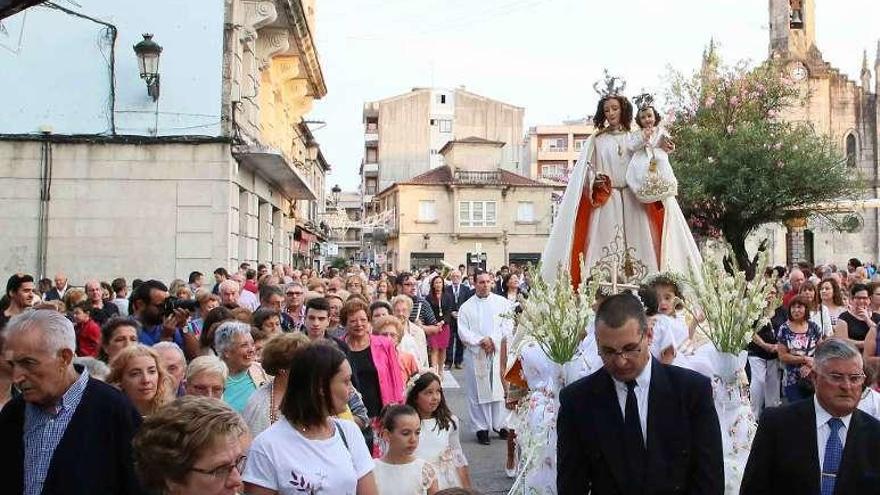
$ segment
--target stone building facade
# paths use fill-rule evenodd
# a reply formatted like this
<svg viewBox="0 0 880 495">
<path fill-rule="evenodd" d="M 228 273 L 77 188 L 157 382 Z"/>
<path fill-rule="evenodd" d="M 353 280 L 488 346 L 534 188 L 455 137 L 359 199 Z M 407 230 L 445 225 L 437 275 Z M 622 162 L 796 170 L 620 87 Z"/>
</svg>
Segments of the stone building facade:
<svg viewBox="0 0 880 495">
<path fill-rule="evenodd" d="M 862 69 L 858 80 L 851 79 L 824 59 L 817 42 L 815 0 L 769 0 L 770 33 L 769 56 L 786 66 L 787 75 L 799 85 L 805 104 L 791 110 L 784 118 L 812 123 L 818 133 L 827 135 L 837 142 L 846 157 L 846 165 L 853 174 L 860 174 L 869 185 L 864 200 L 880 199 L 880 166 L 878 148 L 878 106 L 877 95 L 880 91 L 880 78 L 874 79 L 880 72 L 880 44 L 871 68 L 867 53 L 862 54 Z M 815 263 L 844 263 L 849 257 L 858 257 L 864 260 L 880 260 L 880 211 L 876 208 L 854 208 L 850 213 L 847 232 L 836 230 L 819 218 L 799 219 L 782 226 L 768 225 L 757 232 L 754 238 L 770 238 L 774 261 L 790 263 L 803 260 Z M 822 180 L 818 177 L 807 180 Z"/>
<path fill-rule="evenodd" d="M 503 168 L 504 143 L 473 137 L 448 142 L 440 151 L 445 165 L 392 185 L 377 194 L 375 200 L 379 215 L 387 215 L 388 221 L 373 244 L 379 269 L 410 270 L 443 263 L 495 269 L 507 264 L 537 262 L 549 236 L 551 221 L 551 198 L 553 186 L 524 177 Z"/>
<path fill-rule="evenodd" d="M 210 3 L 157 0 L 148 4 L 95 0 L 84 6 L 37 6 L 3 20 L 7 31 L 28 41 L 19 51 L 0 52 L 0 86 L 8 89 L 0 95 L 0 229 L 8 234 L 0 245 L 0 273 L 25 272 L 44 277 L 62 269 L 76 285 L 88 277 L 185 278 L 191 269 L 209 273 L 217 266 L 234 268 L 241 262 L 275 262 L 311 265 L 320 260 L 319 244 L 325 236 L 319 225 L 324 206 L 324 178 L 329 166 L 303 118 L 311 110 L 312 102 L 327 93 L 314 41 L 314 0 L 232 0 Z M 160 65 L 161 93 L 157 101 L 147 95 L 131 48 L 148 31 L 163 48 Z M 67 41 L 63 51 L 57 48 L 60 37 Z"/>
</svg>

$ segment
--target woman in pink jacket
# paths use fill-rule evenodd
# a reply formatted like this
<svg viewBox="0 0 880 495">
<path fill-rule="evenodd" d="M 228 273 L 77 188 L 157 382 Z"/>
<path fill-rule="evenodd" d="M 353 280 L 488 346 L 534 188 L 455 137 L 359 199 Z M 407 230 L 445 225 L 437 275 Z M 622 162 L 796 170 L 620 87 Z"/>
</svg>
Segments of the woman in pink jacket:
<svg viewBox="0 0 880 495">
<path fill-rule="evenodd" d="M 366 303 L 358 299 L 352 299 L 345 303 L 340 314 L 340 323 L 346 327 L 346 334 L 344 338 L 350 349 L 348 357 L 358 389 L 362 396 L 370 418 L 377 418 L 385 405 L 403 403 L 404 383 L 394 342 L 387 337 L 374 335 L 368 318 L 369 308 Z"/>
</svg>

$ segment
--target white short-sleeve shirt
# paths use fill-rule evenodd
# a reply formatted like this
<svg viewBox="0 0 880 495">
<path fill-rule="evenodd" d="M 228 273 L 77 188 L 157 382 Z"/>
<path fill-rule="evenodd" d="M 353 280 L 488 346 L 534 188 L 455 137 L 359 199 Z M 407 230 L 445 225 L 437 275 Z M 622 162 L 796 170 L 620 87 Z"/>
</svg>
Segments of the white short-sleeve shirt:
<svg viewBox="0 0 880 495">
<path fill-rule="evenodd" d="M 283 418 L 271 426 L 256 437 L 249 450 L 243 478 L 245 482 L 288 495 L 317 494 L 326 495 L 355 495 L 358 480 L 372 471 L 374 464 L 360 431 L 355 423 L 345 420 L 334 420 L 337 428 L 332 437 L 322 440 L 311 440 L 304 437 Z M 344 443 L 340 433 L 344 434 L 348 447 Z"/>
</svg>

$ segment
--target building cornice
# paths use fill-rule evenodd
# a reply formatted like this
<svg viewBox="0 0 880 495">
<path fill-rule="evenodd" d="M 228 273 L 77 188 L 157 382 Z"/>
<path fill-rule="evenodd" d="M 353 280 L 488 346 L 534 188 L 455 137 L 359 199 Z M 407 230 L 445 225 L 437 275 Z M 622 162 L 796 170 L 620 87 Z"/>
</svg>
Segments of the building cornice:
<svg viewBox="0 0 880 495">
<path fill-rule="evenodd" d="M 302 58 L 301 62 L 306 69 L 311 93 L 314 98 L 319 99 L 327 95 L 327 89 L 319 59 L 316 45 L 308 24 L 308 20 L 301 0 L 279 0 L 287 10 L 293 21 L 293 33 L 299 54 Z"/>
</svg>

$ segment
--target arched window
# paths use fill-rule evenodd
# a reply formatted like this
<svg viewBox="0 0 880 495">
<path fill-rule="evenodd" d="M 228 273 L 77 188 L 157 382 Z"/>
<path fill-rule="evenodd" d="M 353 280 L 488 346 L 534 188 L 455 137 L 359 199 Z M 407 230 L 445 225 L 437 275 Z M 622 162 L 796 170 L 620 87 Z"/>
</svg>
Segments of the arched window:
<svg viewBox="0 0 880 495">
<path fill-rule="evenodd" d="M 848 167 L 855 167 L 857 158 L 857 147 L 856 138 L 853 133 L 847 135 L 845 142 L 846 156 L 846 162 Z"/>
</svg>

